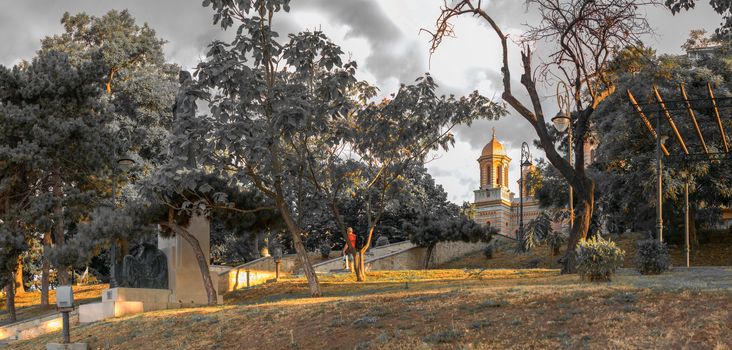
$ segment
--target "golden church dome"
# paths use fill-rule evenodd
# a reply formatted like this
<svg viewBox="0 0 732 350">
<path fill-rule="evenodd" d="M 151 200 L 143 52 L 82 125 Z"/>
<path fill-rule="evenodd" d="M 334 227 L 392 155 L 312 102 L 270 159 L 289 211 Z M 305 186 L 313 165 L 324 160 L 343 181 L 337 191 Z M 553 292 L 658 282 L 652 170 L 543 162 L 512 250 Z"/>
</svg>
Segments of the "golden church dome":
<svg viewBox="0 0 732 350">
<path fill-rule="evenodd" d="M 495 129 L 494 127 L 492 138 L 484 147 L 481 154 L 481 157 L 498 155 L 502 156 L 506 156 L 506 152 L 503 145 L 496 139 L 495 134 Z"/>
</svg>

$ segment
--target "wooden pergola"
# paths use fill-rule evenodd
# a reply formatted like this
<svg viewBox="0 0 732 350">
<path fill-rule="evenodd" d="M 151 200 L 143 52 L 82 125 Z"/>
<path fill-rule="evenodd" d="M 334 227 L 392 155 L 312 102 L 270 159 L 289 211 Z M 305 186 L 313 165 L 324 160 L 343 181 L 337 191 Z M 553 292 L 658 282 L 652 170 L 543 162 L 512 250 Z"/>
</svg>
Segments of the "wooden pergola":
<svg viewBox="0 0 732 350">
<path fill-rule="evenodd" d="M 685 160 L 702 161 L 709 161 L 727 156 L 730 152 L 730 147 L 719 110 L 718 100 L 732 100 L 731 98 L 715 98 L 714 91 L 711 83 L 707 83 L 706 98 L 689 99 L 685 86 L 682 82 L 679 86 L 679 99 L 664 101 L 657 87 L 653 85 L 652 89 L 653 101 L 648 103 L 639 103 L 631 91 L 626 90 L 629 99 L 652 139 L 656 141 L 657 147 L 657 227 L 659 240 L 663 241 L 662 190 L 662 155 L 668 158 L 674 156 L 682 156 Z M 699 125 L 692 103 L 697 104 L 704 104 L 707 108 L 711 109 L 717 125 L 721 143 L 720 151 L 711 153 Z M 696 136 L 700 140 L 701 152 L 691 154 L 672 115 L 672 111 L 685 111 L 689 116 L 694 128 Z M 672 155 L 663 142 L 664 136 L 660 135 L 662 118 L 666 120 L 680 146 L 682 154 Z M 689 202 L 688 198 L 689 184 L 688 174 L 684 179 L 684 194 L 685 202 L 684 213 L 686 265 L 690 266 L 689 221 Z M 647 115 L 648 110 L 644 111 L 643 106 L 656 106 L 651 112 L 656 114 L 655 123 L 655 129 Z"/>
</svg>

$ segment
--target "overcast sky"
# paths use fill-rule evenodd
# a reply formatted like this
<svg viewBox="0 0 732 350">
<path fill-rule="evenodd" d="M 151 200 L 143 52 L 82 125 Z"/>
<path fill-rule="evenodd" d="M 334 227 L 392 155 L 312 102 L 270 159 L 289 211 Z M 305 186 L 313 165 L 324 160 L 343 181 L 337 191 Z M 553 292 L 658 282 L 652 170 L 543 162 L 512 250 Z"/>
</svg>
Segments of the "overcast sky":
<svg viewBox="0 0 732 350">
<path fill-rule="evenodd" d="M 476 89 L 488 97 L 500 98 L 500 47 L 495 35 L 482 22 L 466 17 L 456 22 L 456 38 L 448 38 L 430 60 L 428 36 L 419 32 L 420 28 L 432 29 L 444 0 L 292 0 L 292 12 L 275 18 L 275 25 L 280 34 L 315 28 L 321 29 L 360 64 L 359 78 L 377 85 L 385 95 L 395 91 L 400 82 L 409 82 L 428 71 L 440 82 L 443 93 L 467 94 Z M 191 70 L 203 57 L 206 46 L 212 39 L 228 37 L 218 27 L 212 25 L 210 8 L 202 8 L 200 0 L 64 0 L 0 0 L 0 64 L 8 66 L 32 57 L 39 47 L 41 37 L 62 32 L 60 18 L 64 12 L 86 12 L 93 15 L 102 15 L 110 9 L 128 9 L 139 23 L 146 22 L 168 43 L 165 48 L 167 59 Z M 478 121 L 469 127 L 463 126 L 456 131 L 457 142 L 454 149 L 438 154 L 439 158 L 428 164 L 429 171 L 448 192 L 450 200 L 459 203 L 473 200 L 472 191 L 478 188 L 479 174 L 476 160 L 495 126 L 497 136 L 504 144 L 512 161 L 510 170 L 511 190 L 517 191 L 519 149 L 522 141 L 532 142 L 536 137 L 530 125 L 512 111 L 511 115 L 496 121 Z M 680 47 L 691 29 L 703 28 L 712 31 L 722 21 L 705 0 L 700 0 L 695 10 L 675 16 L 663 8 L 647 9 L 647 16 L 656 33 L 654 37 L 648 37 L 645 43 L 661 53 L 681 53 Z M 506 31 L 515 35 L 523 31 L 523 24 L 536 20 L 533 11 L 526 8 L 524 0 L 492 0 L 486 8 Z M 545 100 L 545 111 L 549 116 L 556 113 L 554 98 L 548 96 Z M 513 71 L 517 70 L 518 51 L 513 50 Z M 520 86 L 514 85 L 515 93 L 520 96 Z M 534 157 L 544 157 L 540 151 L 534 151 Z"/>
</svg>

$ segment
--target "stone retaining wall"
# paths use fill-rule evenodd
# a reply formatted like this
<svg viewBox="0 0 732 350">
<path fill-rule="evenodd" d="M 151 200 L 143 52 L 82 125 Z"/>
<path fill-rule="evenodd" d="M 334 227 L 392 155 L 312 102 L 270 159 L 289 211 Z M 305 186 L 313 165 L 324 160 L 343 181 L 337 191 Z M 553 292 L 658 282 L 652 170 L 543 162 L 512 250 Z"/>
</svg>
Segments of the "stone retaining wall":
<svg viewBox="0 0 732 350">
<path fill-rule="evenodd" d="M 403 241 L 369 249 L 366 255 L 366 262 L 378 258 L 414 247 L 412 243 L 408 241 Z M 327 273 L 336 270 L 344 269 L 344 261 L 342 257 L 338 258 L 329 260 L 318 264 L 314 264 L 313 267 L 316 272 L 323 273 Z"/>
<path fill-rule="evenodd" d="M 427 249 L 423 247 L 413 247 L 408 249 L 394 253 L 378 258 L 366 262 L 366 269 L 370 271 L 389 270 L 400 270 L 423 269 Z M 437 244 L 433 251 L 430 264 L 432 266 L 453 260 L 474 252 L 483 250 L 489 243 L 447 242 L 442 242 Z"/>
<path fill-rule="evenodd" d="M 10 341 L 30 339 L 48 333 L 59 331 L 62 327 L 62 318 L 60 314 L 56 313 L 44 317 L 23 321 L 6 326 L 0 327 L 0 343 Z M 73 326 L 78 324 L 79 318 L 77 310 L 75 310 L 70 313 L 70 322 Z"/>
<path fill-rule="evenodd" d="M 219 294 L 223 294 L 234 290 L 265 283 L 269 280 L 276 278 L 276 265 L 273 258 L 271 257 L 263 257 L 230 269 L 218 275 L 218 286 Z M 300 266 L 300 262 L 296 254 L 283 255 L 280 267 L 280 272 L 282 275 L 293 274 Z M 319 257 L 321 253 L 309 253 L 311 260 Z"/>
</svg>

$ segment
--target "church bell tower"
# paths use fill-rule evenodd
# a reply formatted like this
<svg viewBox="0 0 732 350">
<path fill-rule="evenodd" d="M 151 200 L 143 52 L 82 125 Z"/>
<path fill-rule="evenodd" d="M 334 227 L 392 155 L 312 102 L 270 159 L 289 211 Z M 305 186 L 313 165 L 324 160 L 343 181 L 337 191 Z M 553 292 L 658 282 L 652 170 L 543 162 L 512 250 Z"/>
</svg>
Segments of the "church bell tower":
<svg viewBox="0 0 732 350">
<path fill-rule="evenodd" d="M 480 170 L 480 190 L 508 188 L 508 170 L 511 159 L 506 154 L 504 147 L 496 138 L 495 133 L 495 129 L 493 129 L 492 139 L 483 148 L 481 155 L 478 159 Z"/>
</svg>

